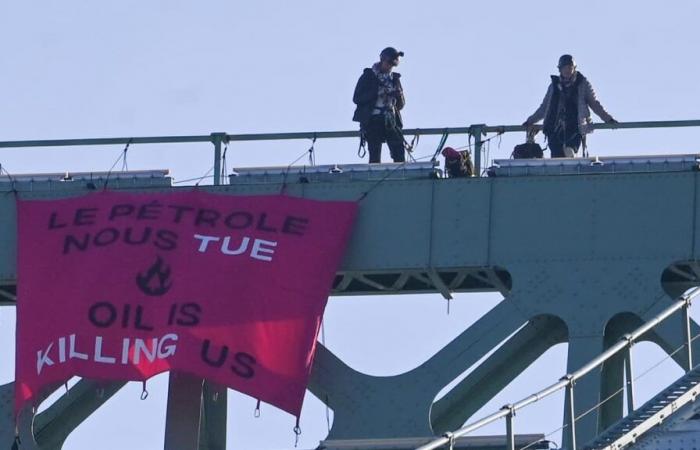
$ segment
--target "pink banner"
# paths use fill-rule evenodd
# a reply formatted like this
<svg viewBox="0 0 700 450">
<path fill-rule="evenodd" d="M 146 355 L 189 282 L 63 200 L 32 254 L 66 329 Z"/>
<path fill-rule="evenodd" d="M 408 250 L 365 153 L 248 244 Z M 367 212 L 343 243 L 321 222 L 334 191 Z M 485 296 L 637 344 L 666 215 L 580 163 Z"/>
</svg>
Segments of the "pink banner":
<svg viewBox="0 0 700 450">
<path fill-rule="evenodd" d="M 230 196 L 195 191 L 145 194 L 106 192 L 56 201 L 18 201 L 18 284 L 16 378 L 16 408 L 33 399 L 42 387 L 63 382 L 75 375 L 98 380 L 143 380 L 168 370 L 182 371 L 217 382 L 298 415 L 310 372 L 320 323 L 332 282 L 342 257 L 357 208 L 355 202 L 323 202 L 283 196 Z"/>
</svg>

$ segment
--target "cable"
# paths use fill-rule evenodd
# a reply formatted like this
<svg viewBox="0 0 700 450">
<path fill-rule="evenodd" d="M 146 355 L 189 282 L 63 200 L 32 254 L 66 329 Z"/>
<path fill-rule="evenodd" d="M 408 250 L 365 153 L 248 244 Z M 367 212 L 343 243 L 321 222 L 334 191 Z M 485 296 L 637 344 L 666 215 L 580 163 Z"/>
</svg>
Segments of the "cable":
<svg viewBox="0 0 700 450">
<path fill-rule="evenodd" d="M 383 182 L 396 171 L 405 167 L 408 162 L 404 161 L 396 167 L 390 171 L 388 173 L 361 195 L 357 201 L 359 202 L 365 199 L 370 192 Z M 413 161 L 417 162 L 424 159 L 431 157 L 433 155 L 428 155 L 416 159 Z"/>
<path fill-rule="evenodd" d="M 11 188 L 6 194 L 12 193 L 16 196 L 18 194 L 18 190 L 16 188 L 16 181 L 14 178 L 6 168 L 1 164 L 0 165 L 0 174 L 1 176 L 3 172 L 4 173 L 6 174 L 11 183 Z"/>
<path fill-rule="evenodd" d="M 220 176 L 220 180 L 225 180 L 227 180 L 226 176 L 228 171 L 227 168 L 227 158 L 226 160 L 228 146 L 228 142 L 224 143 L 224 148 L 222 156 L 222 164 Z M 227 184 L 227 182 L 225 181 L 221 184 Z"/>
<path fill-rule="evenodd" d="M 203 179 L 213 177 L 209 175 L 209 174 L 214 171 L 215 166 L 212 166 L 203 176 L 198 179 L 197 183 L 195 183 L 195 186 L 199 186 L 199 185 Z"/>
<path fill-rule="evenodd" d="M 204 175 L 206 176 L 191 178 L 177 181 L 173 181 L 172 184 L 175 185 L 193 181 L 197 180 L 201 180 L 205 178 L 212 178 L 215 176 L 211 175 Z M 127 188 L 121 188 L 124 189 L 129 189 Z"/>
<path fill-rule="evenodd" d="M 121 151 L 119 156 L 114 162 L 110 168 L 108 172 L 103 186 L 103 190 L 107 190 L 108 183 L 112 172 L 120 160 L 124 160 L 122 167 L 122 171 L 126 165 L 126 156 L 130 145 L 134 138 L 130 138 L 127 142 L 125 148 Z"/>
<path fill-rule="evenodd" d="M 309 151 L 310 150 L 306 150 L 293 161 L 288 165 L 283 175 L 283 180 L 282 185 L 280 191 L 280 193 L 284 193 L 286 191 L 287 179 L 288 174 L 290 170 L 293 165 L 304 157 Z"/>
<path fill-rule="evenodd" d="M 130 138 L 125 147 L 123 150 L 122 171 L 123 172 L 128 170 L 127 153 L 130 145 L 134 138 Z"/>
<path fill-rule="evenodd" d="M 308 148 L 309 159 L 309 163 L 312 167 L 316 165 L 315 160 L 315 145 L 317 138 L 315 131 L 312 139 L 312 143 L 309 149 Z"/>
</svg>

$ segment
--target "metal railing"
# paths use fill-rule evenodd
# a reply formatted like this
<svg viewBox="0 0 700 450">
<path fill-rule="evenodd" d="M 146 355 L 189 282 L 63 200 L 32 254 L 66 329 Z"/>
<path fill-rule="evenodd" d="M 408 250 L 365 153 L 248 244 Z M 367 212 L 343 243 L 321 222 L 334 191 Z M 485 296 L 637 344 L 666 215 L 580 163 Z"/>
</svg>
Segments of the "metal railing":
<svg viewBox="0 0 700 450">
<path fill-rule="evenodd" d="M 326 131 L 320 132 L 267 133 L 255 134 L 230 134 L 223 132 L 217 132 L 206 135 L 139 137 L 97 138 L 77 139 L 9 141 L 0 141 L 0 148 L 41 147 L 99 145 L 185 143 L 211 142 L 214 146 L 214 185 L 221 183 L 220 174 L 222 155 L 222 144 L 231 142 L 312 139 L 347 138 L 359 138 L 359 131 Z M 485 141 L 483 137 L 491 133 L 502 134 L 512 132 L 525 132 L 526 128 L 521 125 L 504 125 L 492 126 L 484 124 L 476 124 L 465 127 L 431 128 L 415 128 L 403 130 L 404 135 L 441 135 L 445 137 L 451 135 L 467 135 L 473 138 L 473 156 L 476 175 L 481 174 L 482 156 L 482 147 Z M 682 120 L 680 121 L 656 121 L 624 122 L 612 124 L 593 124 L 591 129 L 619 129 L 700 127 L 700 120 Z M 541 129 L 541 125 L 535 125 L 534 129 Z"/>
<path fill-rule="evenodd" d="M 575 372 L 564 376 L 557 382 L 513 404 L 506 405 L 498 411 L 475 422 L 452 432 L 447 432 L 443 436 L 417 448 L 416 450 L 434 450 L 446 445 L 451 445 L 456 439 L 501 419 L 505 419 L 506 423 L 507 450 L 515 450 L 513 424 L 513 419 L 517 411 L 527 406 L 545 398 L 561 390 L 566 388 L 566 396 L 569 403 L 568 417 L 569 415 L 568 430 L 571 449 L 576 449 L 576 420 L 574 404 L 574 388 L 576 381 L 621 352 L 627 352 L 625 368 L 627 375 L 626 389 L 629 413 L 634 410 L 633 379 L 631 372 L 631 348 L 640 337 L 681 309 L 684 317 L 684 332 L 686 352 L 686 371 L 692 370 L 693 366 L 691 323 L 688 311 L 693 298 L 700 295 L 700 288 L 694 288 L 682 296 L 668 308 L 631 333 L 625 335 L 613 346 Z"/>
</svg>

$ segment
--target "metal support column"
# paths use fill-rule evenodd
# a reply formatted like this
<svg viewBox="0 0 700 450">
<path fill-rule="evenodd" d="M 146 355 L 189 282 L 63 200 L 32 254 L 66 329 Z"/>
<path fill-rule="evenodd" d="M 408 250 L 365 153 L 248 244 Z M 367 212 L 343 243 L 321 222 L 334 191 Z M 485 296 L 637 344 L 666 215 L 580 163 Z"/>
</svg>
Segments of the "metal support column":
<svg viewBox="0 0 700 450">
<path fill-rule="evenodd" d="M 514 409 L 512 405 L 506 405 L 501 409 L 506 409 L 510 411 L 506 417 L 506 440 L 507 438 L 506 446 L 506 450 L 515 450 L 515 444 L 513 424 L 513 418 L 515 414 Z"/>
<path fill-rule="evenodd" d="M 222 142 L 226 141 L 227 137 L 226 133 L 218 132 L 211 134 L 211 140 L 214 146 L 214 173 L 213 175 L 214 185 L 221 185 L 221 174 Z"/>
<path fill-rule="evenodd" d="M 690 300 L 688 299 L 683 309 L 684 331 L 685 336 L 686 352 L 687 359 L 686 360 L 687 368 L 686 366 L 687 371 L 691 371 L 693 367 L 692 346 L 691 321 L 691 319 L 689 314 Z"/>
<path fill-rule="evenodd" d="M 172 372 L 169 375 L 169 385 L 165 432 L 165 439 L 164 446 L 165 450 L 198 450 L 199 442 L 202 402 L 202 379 L 182 373 Z"/>
<path fill-rule="evenodd" d="M 170 377 L 166 421 L 165 450 L 226 450 L 227 388 L 193 376 L 171 372 Z M 222 143 L 227 141 L 228 137 L 225 133 L 211 133 L 211 141 L 214 146 L 214 172 L 213 177 L 214 185 L 221 185 L 221 171 Z"/>
<path fill-rule="evenodd" d="M 474 161 L 474 170 L 476 176 L 481 176 L 481 149 L 483 144 L 482 137 L 486 124 L 477 124 L 469 127 L 469 134 L 474 137 L 474 155 L 473 153 Z"/>
<path fill-rule="evenodd" d="M 576 450 L 576 430 L 575 423 L 576 419 L 574 403 L 574 382 L 573 378 L 569 375 L 568 377 L 569 383 L 566 388 L 566 394 L 568 398 L 569 402 L 569 444 L 570 442 L 569 450 Z"/>
<path fill-rule="evenodd" d="M 227 387 L 212 383 L 208 381 L 204 380 L 203 387 L 203 429 L 202 440 L 200 440 L 200 449 L 205 450 L 225 450 L 226 446 L 227 391 Z M 221 147 L 222 143 L 228 143 L 228 134 L 221 132 L 211 134 L 215 149 L 214 180 L 214 185 L 218 185 L 222 184 L 221 175 L 221 158 L 222 160 Z"/>
<path fill-rule="evenodd" d="M 204 381 L 203 398 L 203 408 L 199 448 L 202 450 L 226 450 L 226 430 L 227 408 L 227 387 L 212 383 L 208 381 Z"/>
<path fill-rule="evenodd" d="M 626 389 L 627 409 L 627 415 L 634 411 L 634 382 L 632 366 L 632 343 L 630 339 L 629 344 L 626 352 L 625 359 L 625 385 Z"/>
</svg>

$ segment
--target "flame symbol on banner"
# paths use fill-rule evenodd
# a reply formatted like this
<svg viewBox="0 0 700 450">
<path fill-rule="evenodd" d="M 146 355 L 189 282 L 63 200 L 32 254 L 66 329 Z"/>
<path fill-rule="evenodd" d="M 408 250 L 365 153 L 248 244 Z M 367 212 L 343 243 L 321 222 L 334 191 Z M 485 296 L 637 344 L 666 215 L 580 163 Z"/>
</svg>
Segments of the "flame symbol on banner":
<svg viewBox="0 0 700 450">
<path fill-rule="evenodd" d="M 161 296 L 168 292 L 172 285 L 170 278 L 171 270 L 169 266 L 165 265 L 163 259 L 158 255 L 156 262 L 144 273 L 139 273 L 136 278 L 137 287 L 145 294 L 151 296 Z"/>
</svg>

